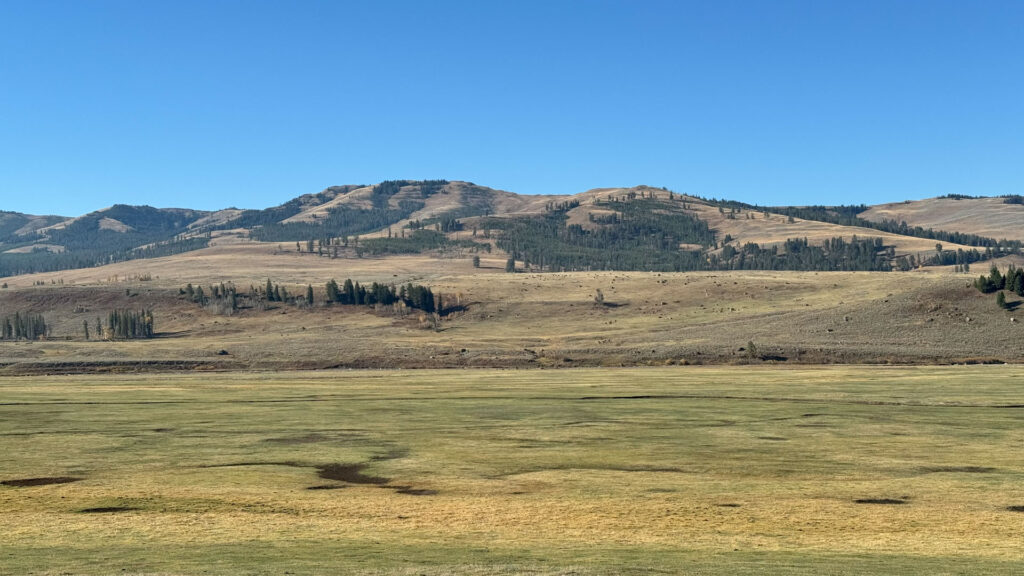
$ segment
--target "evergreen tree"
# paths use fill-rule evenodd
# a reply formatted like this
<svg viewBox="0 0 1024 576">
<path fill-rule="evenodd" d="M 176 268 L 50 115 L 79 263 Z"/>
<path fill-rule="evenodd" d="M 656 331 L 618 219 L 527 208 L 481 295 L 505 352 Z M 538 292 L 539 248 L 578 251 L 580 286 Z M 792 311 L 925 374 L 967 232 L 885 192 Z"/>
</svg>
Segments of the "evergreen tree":
<svg viewBox="0 0 1024 576">
<path fill-rule="evenodd" d="M 1005 298 L 1005 293 L 1002 291 L 998 291 L 996 298 L 996 303 L 999 308 L 1004 309 L 1008 308 Z"/>
<path fill-rule="evenodd" d="M 307 306 L 312 306 L 314 303 L 314 296 L 313 289 L 311 285 L 307 285 L 305 301 Z"/>
<path fill-rule="evenodd" d="M 341 298 L 341 295 L 339 291 L 337 282 L 332 278 L 326 285 L 326 301 L 329 303 L 340 302 Z"/>
</svg>

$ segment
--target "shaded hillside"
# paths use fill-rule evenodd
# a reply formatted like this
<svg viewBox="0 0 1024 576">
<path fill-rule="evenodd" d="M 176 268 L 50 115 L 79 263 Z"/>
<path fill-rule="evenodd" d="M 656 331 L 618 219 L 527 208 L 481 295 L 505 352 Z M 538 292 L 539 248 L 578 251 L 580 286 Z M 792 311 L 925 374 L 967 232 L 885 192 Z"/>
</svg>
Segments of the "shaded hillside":
<svg viewBox="0 0 1024 576">
<path fill-rule="evenodd" d="M 201 236 L 183 236 L 189 225 L 207 213 L 199 211 L 180 209 L 159 209 L 147 206 L 114 205 L 115 206 L 72 219 L 65 219 L 45 227 L 41 227 L 26 233 L 15 233 L 4 238 L 0 258 L 0 275 L 5 276 L 28 273 L 89 267 L 124 260 L 162 256 L 198 249 L 207 245 L 208 238 Z"/>
</svg>

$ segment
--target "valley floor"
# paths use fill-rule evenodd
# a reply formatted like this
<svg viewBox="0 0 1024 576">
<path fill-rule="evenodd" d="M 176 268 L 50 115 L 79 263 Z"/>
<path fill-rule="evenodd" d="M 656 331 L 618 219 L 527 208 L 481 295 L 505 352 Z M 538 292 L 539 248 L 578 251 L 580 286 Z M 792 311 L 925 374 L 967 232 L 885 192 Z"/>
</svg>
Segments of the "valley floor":
<svg viewBox="0 0 1024 576">
<path fill-rule="evenodd" d="M 347 371 L 11 377 L 0 379 L 0 574 L 448 574 L 645 574 L 653 572 L 705 574 L 1021 573 L 1024 512 L 1024 368 L 1014 366 L 846 367 L 675 367 L 548 370 Z"/>
</svg>

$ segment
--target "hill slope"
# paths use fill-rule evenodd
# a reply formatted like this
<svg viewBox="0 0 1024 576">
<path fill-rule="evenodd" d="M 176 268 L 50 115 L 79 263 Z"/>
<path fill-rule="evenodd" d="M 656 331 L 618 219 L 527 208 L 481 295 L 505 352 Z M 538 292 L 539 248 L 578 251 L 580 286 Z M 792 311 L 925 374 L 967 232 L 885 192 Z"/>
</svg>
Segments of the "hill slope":
<svg viewBox="0 0 1024 576">
<path fill-rule="evenodd" d="M 1013 240 L 1024 241 L 1024 205 L 1007 203 L 1004 198 L 932 198 L 924 200 L 884 204 L 873 206 L 861 214 L 862 218 L 878 222 L 885 220 L 905 221 L 908 225 L 967 233 L 999 239 L 1005 238 Z"/>
<path fill-rule="evenodd" d="M 214 212 L 118 205 L 75 218 L 0 213 L 0 276 L 86 267 L 124 260 L 162 256 L 204 248 L 211 242 L 270 242 L 335 258 L 418 253 L 463 257 L 483 253 L 509 256 L 531 269 L 548 271 L 605 269 L 669 271 L 739 269 L 850 270 L 908 269 L 921 265 L 970 263 L 1019 250 L 1019 244 L 998 245 L 988 234 L 1024 239 L 1024 206 L 1003 204 L 1001 199 L 942 199 L 876 207 L 789 207 L 765 208 L 688 196 L 646 186 L 595 189 L 572 195 L 530 196 L 490 188 L 463 181 L 431 180 L 395 180 L 373 185 L 338 185 L 262 210 L 227 209 Z M 894 227 L 884 220 L 905 219 L 912 226 Z"/>
</svg>

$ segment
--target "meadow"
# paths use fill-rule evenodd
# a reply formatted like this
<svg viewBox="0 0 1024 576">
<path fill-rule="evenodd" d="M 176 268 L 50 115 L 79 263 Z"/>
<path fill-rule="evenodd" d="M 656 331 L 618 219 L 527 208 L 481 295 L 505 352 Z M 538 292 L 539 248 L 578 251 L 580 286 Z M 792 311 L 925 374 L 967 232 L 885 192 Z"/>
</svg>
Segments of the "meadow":
<svg viewBox="0 0 1024 576">
<path fill-rule="evenodd" d="M 261 372 L 17 377 L 0 381 L 0 574 L 571 574 L 674 573 L 707 574 L 1020 573 L 1024 568 L 1024 368 L 1007 366 L 907 367 L 690 367 L 623 369 Z"/>
</svg>

